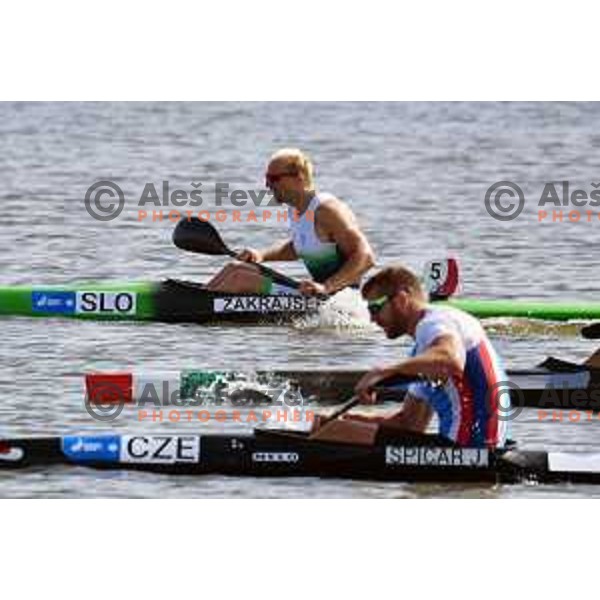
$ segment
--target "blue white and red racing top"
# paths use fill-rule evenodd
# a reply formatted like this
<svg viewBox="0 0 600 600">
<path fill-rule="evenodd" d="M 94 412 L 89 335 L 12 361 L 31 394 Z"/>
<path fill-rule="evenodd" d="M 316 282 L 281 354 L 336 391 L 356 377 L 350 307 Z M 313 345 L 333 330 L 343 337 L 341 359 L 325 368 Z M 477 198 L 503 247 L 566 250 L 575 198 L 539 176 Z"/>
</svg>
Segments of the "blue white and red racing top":
<svg viewBox="0 0 600 600">
<path fill-rule="evenodd" d="M 450 378 L 445 384 L 437 386 L 423 382 L 411 384 L 407 391 L 413 396 L 428 403 L 437 414 L 439 422 L 439 433 L 462 446 L 501 448 L 506 444 L 508 424 L 506 418 L 510 409 L 510 393 L 505 372 L 499 357 L 479 322 L 473 317 L 459 310 L 448 307 L 429 307 L 416 328 L 413 355 L 421 354 L 440 336 L 451 335 L 458 341 L 464 368 L 461 376 Z"/>
</svg>

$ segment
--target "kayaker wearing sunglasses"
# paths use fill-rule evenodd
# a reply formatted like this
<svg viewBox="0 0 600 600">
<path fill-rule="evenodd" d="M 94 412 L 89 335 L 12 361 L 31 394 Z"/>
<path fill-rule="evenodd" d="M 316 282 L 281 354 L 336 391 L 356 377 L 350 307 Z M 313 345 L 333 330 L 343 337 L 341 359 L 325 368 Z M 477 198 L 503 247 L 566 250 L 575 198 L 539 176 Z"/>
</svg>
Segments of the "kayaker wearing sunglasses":
<svg viewBox="0 0 600 600">
<path fill-rule="evenodd" d="M 438 422 L 438 439 L 458 446 L 495 448 L 504 446 L 507 439 L 507 420 L 510 404 L 509 385 L 499 357 L 481 325 L 475 318 L 460 310 L 429 303 L 419 278 L 403 266 L 392 266 L 384 269 L 368 280 L 362 289 L 372 320 L 383 329 L 388 338 L 394 339 L 407 334 L 416 341 L 410 358 L 371 370 L 357 383 L 356 392 L 363 404 L 372 404 L 377 401 L 375 388 L 395 377 L 420 378 L 406 385 L 406 394 L 401 407 L 383 416 L 365 416 L 348 414 L 323 428 L 321 439 L 373 444 L 380 433 L 425 435 L 435 414 Z"/>
<path fill-rule="evenodd" d="M 309 158 L 298 149 L 283 149 L 272 156 L 265 173 L 266 185 L 272 192 L 277 203 L 288 205 L 288 224 L 290 231 L 290 238 L 263 250 L 245 249 L 236 257 L 246 263 L 233 263 L 228 265 L 207 284 L 208 290 L 232 293 L 283 294 L 329 295 L 349 286 L 357 285 L 363 276 L 374 264 L 374 253 L 350 208 L 343 202 L 332 195 L 316 191 L 313 175 L 313 165 Z M 312 278 L 302 281 L 298 291 L 261 273 L 252 263 L 302 260 Z"/>
</svg>

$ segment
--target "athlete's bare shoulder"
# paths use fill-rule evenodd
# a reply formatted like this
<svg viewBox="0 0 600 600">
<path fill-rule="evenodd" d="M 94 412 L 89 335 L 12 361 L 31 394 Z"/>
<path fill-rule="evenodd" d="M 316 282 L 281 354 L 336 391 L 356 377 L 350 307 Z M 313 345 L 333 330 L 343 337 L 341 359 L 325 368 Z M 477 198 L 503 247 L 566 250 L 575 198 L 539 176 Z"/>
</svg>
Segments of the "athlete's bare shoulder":
<svg viewBox="0 0 600 600">
<path fill-rule="evenodd" d="M 347 226 L 357 226 L 356 217 L 347 203 L 330 194 L 324 194 L 316 211 L 315 217 L 318 218 L 319 226 L 328 229 L 337 225 L 343 224 Z"/>
</svg>

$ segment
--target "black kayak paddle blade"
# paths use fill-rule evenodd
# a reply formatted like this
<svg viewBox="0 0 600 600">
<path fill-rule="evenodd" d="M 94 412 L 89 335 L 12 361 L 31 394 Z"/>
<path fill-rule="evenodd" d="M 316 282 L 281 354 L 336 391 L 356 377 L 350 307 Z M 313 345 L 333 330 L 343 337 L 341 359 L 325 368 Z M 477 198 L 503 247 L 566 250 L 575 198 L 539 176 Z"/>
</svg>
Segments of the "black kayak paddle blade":
<svg viewBox="0 0 600 600">
<path fill-rule="evenodd" d="M 173 235 L 173 242 L 176 247 L 186 251 L 208 255 L 229 256 L 237 258 L 237 253 L 229 248 L 224 242 L 215 227 L 210 223 L 195 217 L 181 219 L 176 226 Z M 271 278 L 275 281 L 296 290 L 300 286 L 299 282 L 260 263 L 252 263 L 265 275 Z M 318 295 L 319 300 L 326 300 L 328 295 Z"/>
<path fill-rule="evenodd" d="M 228 248 L 213 225 L 196 217 L 193 217 L 189 219 L 185 218 L 180 220 L 173 233 L 173 243 L 179 248 L 186 251 L 210 255 L 224 255 L 235 256 L 235 252 Z"/>
<path fill-rule="evenodd" d="M 593 323 L 593 324 L 583 327 L 581 330 L 582 337 L 586 339 L 600 339 L 600 323 Z"/>
</svg>

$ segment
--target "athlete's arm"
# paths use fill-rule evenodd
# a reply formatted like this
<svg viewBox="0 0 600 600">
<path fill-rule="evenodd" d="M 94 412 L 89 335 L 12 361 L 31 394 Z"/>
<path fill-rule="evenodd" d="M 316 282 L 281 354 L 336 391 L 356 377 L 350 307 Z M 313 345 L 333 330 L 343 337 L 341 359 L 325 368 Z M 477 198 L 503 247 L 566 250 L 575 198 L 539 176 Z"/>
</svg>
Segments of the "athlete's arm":
<svg viewBox="0 0 600 600">
<path fill-rule="evenodd" d="M 445 334 L 434 339 L 432 343 L 420 354 L 395 365 L 381 369 L 382 379 L 400 375 L 410 377 L 422 376 L 431 379 L 447 379 L 452 376 L 459 376 L 463 374 L 465 363 L 464 351 L 460 342 L 455 335 Z"/>
<path fill-rule="evenodd" d="M 293 261 L 299 259 L 293 245 L 292 240 L 286 240 L 276 244 L 267 249 L 262 252 L 263 257 L 263 261 Z"/>
<path fill-rule="evenodd" d="M 344 257 L 345 261 L 340 270 L 324 282 L 326 293 L 333 293 L 349 285 L 355 284 L 368 269 L 375 265 L 375 255 L 367 239 L 360 229 L 353 213 L 347 206 L 338 200 L 333 198 L 322 202 L 316 212 L 315 217 L 317 230 L 326 236 L 328 240 L 335 242 Z"/>
<path fill-rule="evenodd" d="M 354 389 L 356 394 L 360 396 L 363 403 L 376 403 L 376 398 L 372 391 L 375 386 L 379 385 L 387 379 L 399 376 L 412 377 L 423 377 L 434 380 L 445 380 L 453 375 L 460 376 L 464 369 L 464 354 L 459 341 L 454 335 L 447 334 L 436 337 L 423 353 L 396 364 L 374 369 L 363 376 Z"/>
<path fill-rule="evenodd" d="M 262 250 L 246 249 L 241 252 L 238 256 L 239 260 L 244 260 L 248 262 L 287 261 L 293 261 L 298 259 L 298 258 L 291 240 L 287 240 L 276 244 L 266 249 Z"/>
<path fill-rule="evenodd" d="M 398 414 L 393 416 L 389 420 L 384 422 L 387 426 L 397 427 L 402 430 L 420 433 L 424 433 L 429 425 L 431 421 L 434 412 L 430 405 L 423 401 L 409 395 L 404 398 L 402 409 Z"/>
</svg>

